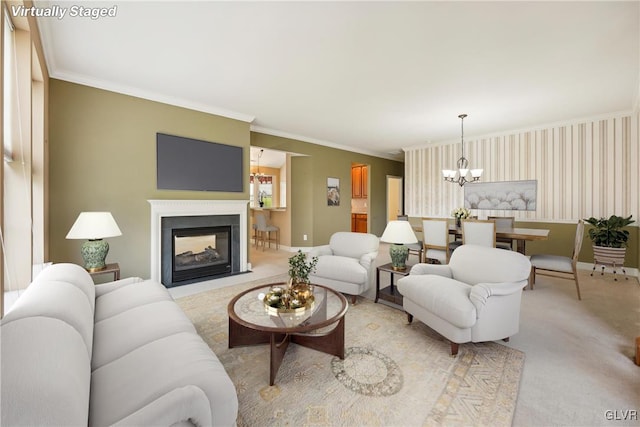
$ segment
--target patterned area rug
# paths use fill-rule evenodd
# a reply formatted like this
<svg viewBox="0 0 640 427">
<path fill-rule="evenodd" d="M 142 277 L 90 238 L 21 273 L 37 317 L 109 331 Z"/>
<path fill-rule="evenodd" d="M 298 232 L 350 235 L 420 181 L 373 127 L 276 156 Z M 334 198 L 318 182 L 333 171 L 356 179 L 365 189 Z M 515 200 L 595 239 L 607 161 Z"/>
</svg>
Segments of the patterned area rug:
<svg viewBox="0 0 640 427">
<path fill-rule="evenodd" d="M 408 324 L 405 313 L 401 310 L 362 299 L 346 313 L 345 360 L 293 344 L 288 349 L 273 386 L 269 386 L 269 346 L 262 345 L 229 349 L 227 305 L 231 298 L 243 290 L 256 285 L 283 281 L 285 276 L 272 278 L 210 291 L 176 300 L 195 325 L 199 333 L 217 355 L 235 384 L 239 401 L 238 426 L 470 426 L 509 426 L 512 422 L 524 360 L 524 353 L 496 343 L 462 344 L 457 358 L 450 357 L 449 343 L 419 321 Z"/>
</svg>

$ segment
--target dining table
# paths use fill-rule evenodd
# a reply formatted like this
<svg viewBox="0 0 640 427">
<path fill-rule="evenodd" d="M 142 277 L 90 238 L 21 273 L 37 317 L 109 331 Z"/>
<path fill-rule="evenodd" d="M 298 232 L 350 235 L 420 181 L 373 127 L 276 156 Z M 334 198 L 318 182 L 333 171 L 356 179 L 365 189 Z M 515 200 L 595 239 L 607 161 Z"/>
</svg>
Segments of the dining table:
<svg viewBox="0 0 640 427">
<path fill-rule="evenodd" d="M 550 229 L 545 229 L 521 228 L 517 227 L 509 228 L 504 228 L 496 227 L 496 239 L 510 239 L 516 242 L 516 251 L 524 255 L 525 253 L 527 241 L 533 241 L 548 240 Z M 455 225 L 450 225 L 449 230 L 449 234 L 458 236 L 462 236 L 462 228 Z"/>
<path fill-rule="evenodd" d="M 516 250 L 524 255 L 526 250 L 526 241 L 535 241 L 548 240 L 550 231 L 549 229 L 527 228 L 514 227 L 512 228 L 496 227 L 496 239 L 511 239 L 512 241 L 516 241 Z M 449 224 L 449 234 L 458 237 L 462 237 L 462 227 L 458 227 L 454 224 Z M 415 226 L 411 228 L 416 232 L 422 232 L 422 226 Z"/>
</svg>

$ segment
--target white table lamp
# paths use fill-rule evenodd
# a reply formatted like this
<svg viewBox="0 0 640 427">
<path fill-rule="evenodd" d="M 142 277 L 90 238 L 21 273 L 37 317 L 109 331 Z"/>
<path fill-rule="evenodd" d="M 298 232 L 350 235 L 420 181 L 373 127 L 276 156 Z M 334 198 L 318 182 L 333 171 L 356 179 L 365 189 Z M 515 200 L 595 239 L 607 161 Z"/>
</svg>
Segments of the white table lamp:
<svg viewBox="0 0 640 427">
<path fill-rule="evenodd" d="M 109 244 L 101 239 L 123 235 L 110 212 L 81 212 L 66 237 L 68 239 L 88 239 L 83 244 L 81 250 L 85 269 L 91 272 L 99 271 L 106 268 L 105 259 L 109 250 Z"/>
<path fill-rule="evenodd" d="M 408 257 L 409 248 L 403 245 L 408 244 L 417 243 L 418 241 L 409 222 L 395 220 L 388 223 L 380 239 L 383 242 L 391 243 L 390 252 L 393 270 L 402 271 L 406 270 L 406 261 Z"/>
</svg>

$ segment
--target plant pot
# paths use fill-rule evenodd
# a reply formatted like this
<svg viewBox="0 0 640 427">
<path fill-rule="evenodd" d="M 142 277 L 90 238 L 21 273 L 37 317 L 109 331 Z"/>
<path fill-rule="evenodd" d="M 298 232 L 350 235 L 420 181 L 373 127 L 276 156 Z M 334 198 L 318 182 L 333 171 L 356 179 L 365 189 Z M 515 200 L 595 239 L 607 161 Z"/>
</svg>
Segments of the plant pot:
<svg viewBox="0 0 640 427">
<path fill-rule="evenodd" d="M 626 252 L 626 248 L 617 248 L 598 246 L 593 245 L 594 263 L 599 264 L 615 266 L 623 266 Z"/>
</svg>

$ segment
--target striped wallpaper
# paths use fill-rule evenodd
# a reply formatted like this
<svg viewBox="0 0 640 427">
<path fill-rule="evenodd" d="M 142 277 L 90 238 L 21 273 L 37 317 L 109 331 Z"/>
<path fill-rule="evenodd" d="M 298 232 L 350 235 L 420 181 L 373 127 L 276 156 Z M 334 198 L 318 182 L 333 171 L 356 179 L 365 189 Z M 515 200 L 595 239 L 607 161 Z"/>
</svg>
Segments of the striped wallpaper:
<svg viewBox="0 0 640 427">
<path fill-rule="evenodd" d="M 584 217 L 618 215 L 639 217 L 640 163 L 639 132 L 640 114 L 635 113 L 596 120 L 475 139 L 465 140 L 465 151 L 471 168 L 484 168 L 482 182 L 537 179 L 537 212 L 514 212 L 516 219 L 564 222 L 572 222 Z M 444 182 L 441 171 L 443 167 L 454 168 L 462 147 L 458 144 L 435 145 L 405 150 L 405 211 L 408 216 L 450 217 L 452 209 L 463 206 L 463 188 L 456 184 Z M 474 216 L 505 215 L 504 211 L 473 211 Z"/>
</svg>

